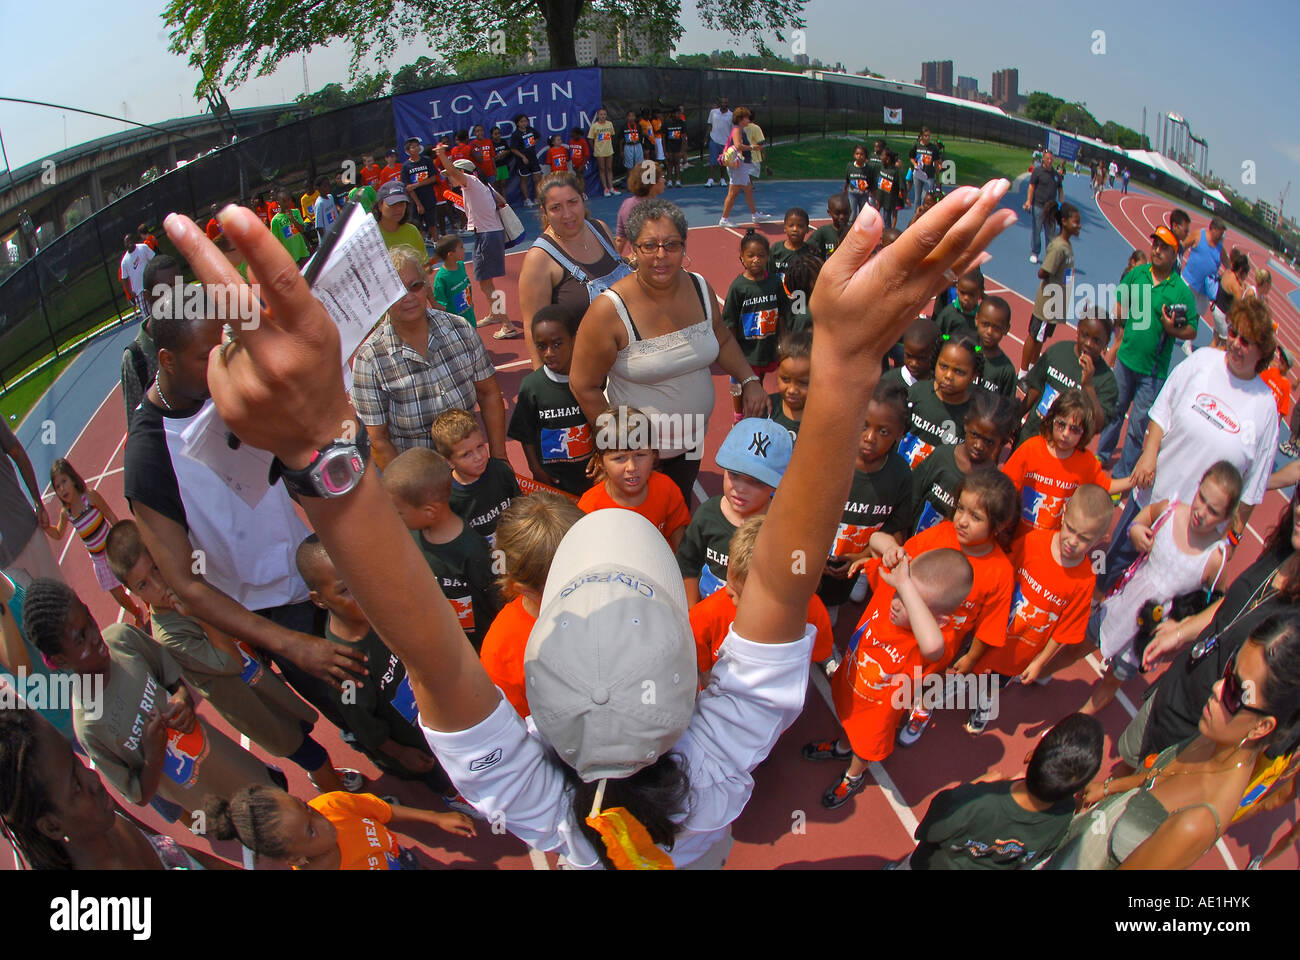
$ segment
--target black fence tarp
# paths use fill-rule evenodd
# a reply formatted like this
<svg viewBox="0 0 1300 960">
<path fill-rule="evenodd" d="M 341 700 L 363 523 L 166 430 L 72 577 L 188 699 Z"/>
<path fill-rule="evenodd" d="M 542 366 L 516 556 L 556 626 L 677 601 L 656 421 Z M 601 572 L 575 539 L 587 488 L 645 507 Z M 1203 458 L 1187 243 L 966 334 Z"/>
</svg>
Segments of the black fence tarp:
<svg viewBox="0 0 1300 960">
<path fill-rule="evenodd" d="M 211 205 L 254 196 L 280 183 L 291 187 L 296 197 L 309 181 L 324 173 L 341 181 L 347 163 L 359 164 L 362 152 L 381 153 L 396 143 L 391 98 L 386 97 L 286 124 L 232 144 L 154 180 L 90 216 L 45 247 L 0 283 L 0 387 L 47 354 L 127 308 L 118 275 L 124 235 L 143 221 L 157 227 L 168 213 L 178 211 L 205 218 Z M 903 126 L 888 128 L 892 135 L 912 136 L 926 125 L 939 137 L 992 141 L 1031 150 L 1045 143 L 1048 127 L 960 104 L 878 89 L 773 72 L 644 67 L 602 67 L 603 102 L 616 124 L 628 109 L 686 107 L 691 152 L 702 157 L 708 145 L 707 114 L 719 96 L 727 96 L 732 107 L 747 105 L 769 139 L 782 140 L 842 135 L 849 130 L 883 130 L 883 109 L 903 108 Z M 1128 163 L 1135 179 L 1202 208 L 1200 191 L 1164 173 L 1131 162 L 1122 154 L 1083 144 L 1079 160 Z M 1277 250 L 1284 247 L 1280 237 L 1229 207 L 1217 204 L 1214 212 L 1233 227 L 1253 235 Z"/>
</svg>

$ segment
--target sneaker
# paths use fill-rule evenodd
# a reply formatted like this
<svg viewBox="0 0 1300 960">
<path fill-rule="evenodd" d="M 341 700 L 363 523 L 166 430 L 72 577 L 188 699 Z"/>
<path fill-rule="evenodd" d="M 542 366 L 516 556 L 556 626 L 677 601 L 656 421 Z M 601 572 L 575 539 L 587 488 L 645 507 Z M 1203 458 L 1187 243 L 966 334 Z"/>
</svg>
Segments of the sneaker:
<svg viewBox="0 0 1300 960">
<path fill-rule="evenodd" d="M 480 820 L 485 818 L 453 787 L 451 791 L 442 795 L 441 799 L 448 808 Z"/>
<path fill-rule="evenodd" d="M 718 222 L 718 226 L 725 227 L 734 227 L 735 223 L 726 217 L 721 217 Z"/>
<path fill-rule="evenodd" d="M 968 722 L 964 725 L 967 732 L 973 735 L 980 735 L 985 731 L 990 720 L 990 711 L 977 707 L 971 711 Z"/>
<path fill-rule="evenodd" d="M 919 740 L 930 722 L 931 716 L 930 712 L 922 709 L 914 709 L 909 716 L 907 723 L 903 726 L 898 735 L 898 743 L 905 747 L 913 745 Z"/>
<path fill-rule="evenodd" d="M 361 772 L 350 768 L 337 768 L 336 773 L 343 785 L 345 791 L 351 793 L 358 793 L 364 790 L 366 783 L 366 779 Z"/>
<path fill-rule="evenodd" d="M 1032 264 L 1038 264 L 1038 256 L 1033 254 L 1029 255 L 1029 262 Z"/>
<path fill-rule="evenodd" d="M 504 322 L 501 326 L 493 335 L 494 339 L 498 340 L 515 339 L 521 337 L 522 335 L 519 329 L 509 322 Z"/>
<path fill-rule="evenodd" d="M 838 738 L 825 741 L 819 741 L 805 744 L 801 751 L 804 758 L 814 760 L 831 760 L 844 762 L 852 759 L 852 750 L 846 750 L 841 753 L 838 749 Z"/>
<path fill-rule="evenodd" d="M 606 197 L 612 196 L 612 191 L 607 189 L 603 191 L 603 195 Z"/>
<path fill-rule="evenodd" d="M 680 179 L 676 181 L 675 186 L 679 188 L 683 187 L 683 183 Z"/>
<path fill-rule="evenodd" d="M 1295 458 L 1300 457 L 1300 446 L 1295 441 L 1289 440 L 1279 443 L 1279 451 L 1284 455 L 1288 457 Z"/>
<path fill-rule="evenodd" d="M 865 773 L 855 777 L 849 777 L 846 772 L 839 781 L 825 792 L 822 797 L 822 805 L 829 809 L 835 809 L 847 803 L 850 798 L 865 787 L 866 778 Z"/>
<path fill-rule="evenodd" d="M 710 188 L 714 186 L 714 181 L 711 177 L 705 184 L 705 188 Z"/>
<path fill-rule="evenodd" d="M 771 214 L 760 210 L 754 213 L 754 222 L 758 223 L 770 221 L 774 219 Z"/>
<path fill-rule="evenodd" d="M 865 601 L 868 589 L 868 582 L 865 574 L 859 574 L 854 584 L 850 593 L 850 601 L 858 603 Z"/>
<path fill-rule="evenodd" d="M 1248 871 L 1256 871 L 1262 869 L 1262 862 L 1264 858 L 1264 855 L 1260 855 L 1253 858 L 1245 869 Z"/>
</svg>

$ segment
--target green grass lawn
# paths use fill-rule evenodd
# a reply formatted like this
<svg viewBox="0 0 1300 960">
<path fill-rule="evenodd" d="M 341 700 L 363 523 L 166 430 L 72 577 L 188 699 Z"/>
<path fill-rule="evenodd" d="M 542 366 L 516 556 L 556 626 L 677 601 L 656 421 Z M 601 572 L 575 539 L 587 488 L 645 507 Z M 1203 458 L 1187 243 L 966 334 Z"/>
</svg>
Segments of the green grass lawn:
<svg viewBox="0 0 1300 960">
<path fill-rule="evenodd" d="M 858 130 L 855 140 L 838 137 L 783 142 L 769 149 L 763 165 L 771 168 L 769 178 L 809 180 L 826 179 L 837 180 L 843 177 L 845 165 L 852 160 L 852 145 L 861 142 L 871 143 L 879 134 L 864 134 Z M 998 176 L 1012 180 L 1028 169 L 1032 151 L 996 143 L 950 140 L 945 141 L 945 159 L 952 161 L 957 185 L 981 184 Z M 707 179 L 707 169 L 698 163 L 698 157 L 693 157 L 693 167 L 683 174 L 683 183 L 701 184 Z M 889 147 L 905 158 L 915 139 L 886 138 Z"/>
<path fill-rule="evenodd" d="M 67 352 L 19 384 L 0 395 L 0 413 L 11 427 L 15 427 L 31 409 L 59 375 L 76 357 L 76 352 Z"/>
</svg>

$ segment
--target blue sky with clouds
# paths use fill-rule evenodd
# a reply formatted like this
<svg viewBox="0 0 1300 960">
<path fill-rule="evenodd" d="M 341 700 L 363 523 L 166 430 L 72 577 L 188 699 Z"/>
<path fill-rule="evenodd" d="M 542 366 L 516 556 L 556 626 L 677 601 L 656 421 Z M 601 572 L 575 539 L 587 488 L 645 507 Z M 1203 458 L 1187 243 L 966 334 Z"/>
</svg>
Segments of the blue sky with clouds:
<svg viewBox="0 0 1300 960">
<path fill-rule="evenodd" d="M 855 70 L 865 67 L 899 80 L 916 80 L 922 60 L 954 60 L 955 74 L 974 76 L 987 93 L 994 69 L 1019 67 L 1021 93 L 1042 89 L 1070 100 L 1083 100 L 1096 117 L 1140 129 L 1143 106 L 1148 108 L 1148 135 L 1160 110 L 1182 113 L 1197 134 L 1209 140 L 1211 168 L 1240 185 L 1242 161 L 1254 161 L 1258 184 L 1238 186 L 1243 194 L 1275 202 L 1288 180 L 1300 180 L 1300 112 L 1296 107 L 1295 42 L 1300 31 L 1300 5 L 1291 0 L 1256 0 L 1244 6 L 1193 0 L 1183 3 L 1135 3 L 1107 0 L 1063 6 L 1055 2 L 929 0 L 918 9 L 853 0 L 810 0 L 806 9 L 808 55 Z M 52 33 L 48 7 L 5 4 L 0 33 L 1 95 L 64 103 L 146 122 L 199 112 L 192 95 L 195 77 L 182 58 L 168 53 L 159 0 L 124 0 L 107 16 L 101 2 L 67 0 L 58 6 L 59 29 Z M 68 114 L 58 111 L 0 102 L 0 127 L 11 165 L 21 165 L 73 144 L 124 129 L 120 123 Z M 288 100 L 303 90 L 301 59 L 296 58 L 275 73 L 227 94 L 233 107 L 254 106 Z M 311 88 L 347 79 L 348 47 L 336 44 L 307 55 Z M 684 0 L 686 32 L 679 53 L 742 47 L 726 35 L 701 28 L 690 0 Z M 422 44 L 399 50 L 398 65 L 429 52 Z M 883 34 L 872 11 L 886 14 L 897 26 Z M 1105 32 L 1105 54 L 1093 54 L 1097 30 Z M 1293 212 L 1300 207 L 1300 184 L 1286 205 Z"/>
</svg>

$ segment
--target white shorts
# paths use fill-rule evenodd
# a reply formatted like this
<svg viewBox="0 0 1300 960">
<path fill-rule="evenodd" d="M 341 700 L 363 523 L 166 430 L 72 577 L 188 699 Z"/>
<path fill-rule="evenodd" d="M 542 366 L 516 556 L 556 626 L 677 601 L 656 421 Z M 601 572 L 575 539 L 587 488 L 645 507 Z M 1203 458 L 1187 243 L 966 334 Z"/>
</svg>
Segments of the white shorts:
<svg viewBox="0 0 1300 960">
<path fill-rule="evenodd" d="M 737 167 L 731 168 L 727 168 L 731 185 L 742 186 L 749 185 L 751 181 L 750 172 L 750 164 L 742 162 Z"/>
</svg>

